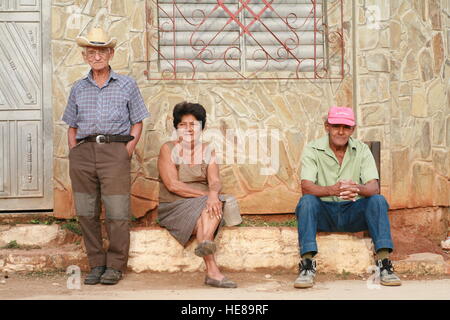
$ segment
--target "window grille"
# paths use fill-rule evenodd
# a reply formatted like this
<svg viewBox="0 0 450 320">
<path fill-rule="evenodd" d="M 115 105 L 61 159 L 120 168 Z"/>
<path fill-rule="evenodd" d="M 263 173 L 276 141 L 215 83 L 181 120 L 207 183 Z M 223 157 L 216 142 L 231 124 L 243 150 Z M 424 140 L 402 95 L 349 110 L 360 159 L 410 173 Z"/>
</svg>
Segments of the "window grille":
<svg viewBox="0 0 450 320">
<path fill-rule="evenodd" d="M 147 0 L 147 37 L 148 79 L 248 79 L 323 78 L 328 76 L 328 68 L 329 49 L 327 42 L 329 31 L 326 19 L 327 2 L 334 2 L 334 11 L 341 5 L 343 0 L 177 0 Z M 341 30 L 336 29 L 333 41 L 338 42 L 343 54 L 343 39 Z M 337 76 L 342 79 L 342 74 Z"/>
</svg>

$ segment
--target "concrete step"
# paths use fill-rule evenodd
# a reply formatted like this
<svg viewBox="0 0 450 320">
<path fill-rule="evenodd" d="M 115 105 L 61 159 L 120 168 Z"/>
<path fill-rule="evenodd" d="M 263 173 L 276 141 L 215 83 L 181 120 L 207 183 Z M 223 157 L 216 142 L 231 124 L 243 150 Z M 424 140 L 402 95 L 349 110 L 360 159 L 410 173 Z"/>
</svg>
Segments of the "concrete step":
<svg viewBox="0 0 450 320">
<path fill-rule="evenodd" d="M 68 232 L 56 224 L 51 225 L 35 224 L 19 224 L 14 226 L 6 225 L 0 225 L 0 247 L 4 247 L 14 240 L 17 245 L 28 246 L 48 246 L 54 244 L 62 244 L 67 242 Z"/>
<path fill-rule="evenodd" d="M 216 254 L 216 260 L 219 266 L 225 270 L 234 271 L 259 271 L 267 269 L 297 272 L 299 259 L 297 233 L 296 228 L 286 227 L 229 227 L 223 229 L 215 240 L 218 246 Z M 201 258 L 195 256 L 194 252 L 197 242 L 193 241 L 184 249 L 165 229 L 154 227 L 133 230 L 131 234 L 131 242 L 128 268 L 137 273 L 145 271 L 185 272 L 204 271 L 204 265 Z M 319 273 L 340 274 L 345 273 L 360 274 L 371 273 L 374 264 L 373 245 L 371 238 L 360 238 L 347 234 L 318 235 L 317 240 L 319 252 L 316 257 Z M 450 274 L 450 268 L 441 255 L 428 253 L 424 255 L 411 255 L 408 259 L 393 262 L 395 268 L 399 273 L 420 274 Z"/>
<path fill-rule="evenodd" d="M 394 262 L 394 268 L 398 273 L 419 275 L 438 274 L 450 274 L 450 263 L 445 263 L 443 256 L 438 254 L 428 253 L 420 253 L 416 254 L 412 254 L 406 259 Z"/>
<path fill-rule="evenodd" d="M 285 227 L 229 227 L 223 229 L 216 239 L 217 246 L 216 259 L 218 265 L 227 270 L 234 271 L 254 271 L 262 269 L 280 269 L 292 271 L 297 271 L 299 259 L 297 232 L 295 228 Z M 195 239 L 185 249 L 164 229 L 155 227 L 155 228 L 136 229 L 131 234 L 131 241 L 129 259 L 129 267 L 133 272 L 156 271 L 178 272 L 183 271 L 204 271 L 203 260 L 193 253 L 197 243 Z M 348 235 L 335 234 L 324 236 L 319 236 L 317 240 L 320 252 L 317 256 L 317 262 L 323 272 L 342 273 L 340 272 L 362 273 L 366 272 L 368 267 L 373 264 L 370 239 L 361 239 Z"/>
<path fill-rule="evenodd" d="M 61 271 L 65 271 L 69 266 L 74 265 L 78 266 L 83 271 L 88 271 L 88 263 L 86 255 L 79 245 L 72 245 L 68 244 L 58 247 L 53 247 L 47 248 L 26 250 L 22 249 L 0 249 L 0 272 L 6 273 L 23 272 Z"/>
<path fill-rule="evenodd" d="M 226 227 L 221 230 L 216 239 L 218 249 L 215 256 L 218 264 L 223 270 L 246 272 L 268 270 L 276 270 L 297 273 L 299 259 L 297 229 L 292 227 Z M 59 225 L 21 225 L 0 229 L 0 238 L 3 243 L 13 241 L 19 245 L 28 246 L 39 245 L 41 249 L 0 249 L 0 272 L 65 270 L 69 265 L 77 265 L 84 271 L 88 270 L 87 258 L 83 246 L 75 244 L 67 231 L 61 229 Z M 138 273 L 147 271 L 160 272 L 190 272 L 205 271 L 203 260 L 195 255 L 194 250 L 197 244 L 194 239 L 185 249 L 172 237 L 166 229 L 158 227 L 145 227 L 131 230 L 131 238 L 128 267 L 130 271 Z M 359 274 L 370 273 L 374 263 L 372 239 L 358 237 L 348 234 L 327 234 L 318 236 L 317 240 L 320 253 L 316 256 L 319 273 L 338 274 L 346 273 Z M 397 273 L 422 274 L 450 274 L 450 268 L 441 255 L 431 254 L 420 255 L 412 255 L 407 259 L 393 262 Z"/>
</svg>

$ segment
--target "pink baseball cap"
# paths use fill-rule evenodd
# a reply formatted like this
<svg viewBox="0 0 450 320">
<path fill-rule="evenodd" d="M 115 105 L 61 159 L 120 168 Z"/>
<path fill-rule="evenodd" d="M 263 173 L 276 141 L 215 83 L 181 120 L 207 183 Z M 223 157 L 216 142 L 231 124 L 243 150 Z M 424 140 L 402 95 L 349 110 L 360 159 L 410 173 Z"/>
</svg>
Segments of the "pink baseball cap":
<svg viewBox="0 0 450 320">
<path fill-rule="evenodd" d="M 331 107 L 328 113 L 328 123 L 333 124 L 342 124 L 352 126 L 356 125 L 355 124 L 355 117 L 352 108 L 344 107 L 332 106 L 334 107 Z"/>
</svg>

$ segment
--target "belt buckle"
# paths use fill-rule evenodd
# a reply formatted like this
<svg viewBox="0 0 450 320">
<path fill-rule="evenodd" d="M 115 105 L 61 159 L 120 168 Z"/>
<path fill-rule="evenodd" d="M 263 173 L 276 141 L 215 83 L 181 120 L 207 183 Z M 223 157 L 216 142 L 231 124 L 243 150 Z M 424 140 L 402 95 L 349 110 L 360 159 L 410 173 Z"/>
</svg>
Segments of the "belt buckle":
<svg viewBox="0 0 450 320">
<path fill-rule="evenodd" d="M 96 141 L 96 143 L 100 144 L 104 144 L 106 143 L 106 139 L 105 135 L 97 135 L 95 139 Z M 103 138 L 103 141 L 100 140 Z"/>
</svg>

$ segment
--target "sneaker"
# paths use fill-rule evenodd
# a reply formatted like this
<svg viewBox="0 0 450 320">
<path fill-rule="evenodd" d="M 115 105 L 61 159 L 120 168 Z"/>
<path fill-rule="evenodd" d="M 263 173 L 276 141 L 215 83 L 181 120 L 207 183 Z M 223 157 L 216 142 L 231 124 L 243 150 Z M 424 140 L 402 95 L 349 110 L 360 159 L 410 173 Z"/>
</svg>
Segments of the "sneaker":
<svg viewBox="0 0 450 320">
<path fill-rule="evenodd" d="M 105 272 L 101 277 L 100 281 L 102 284 L 113 285 L 118 283 L 122 278 L 122 272 L 119 270 L 118 270 L 108 267 Z"/>
<path fill-rule="evenodd" d="M 295 281 L 294 283 L 294 287 L 297 288 L 309 288 L 313 286 L 316 272 L 316 264 L 315 260 L 309 259 L 305 259 L 300 262 L 299 266 L 300 272 L 299 270 L 299 275 Z"/>
<path fill-rule="evenodd" d="M 100 283 L 101 276 L 103 275 L 106 269 L 106 266 L 99 266 L 92 268 L 89 274 L 88 273 L 84 281 L 84 284 L 89 285 L 94 285 Z"/>
<path fill-rule="evenodd" d="M 379 260 L 377 260 L 377 267 L 379 268 L 380 274 L 380 282 L 382 285 L 389 286 L 399 286 L 401 285 L 401 281 L 399 277 L 394 273 L 394 268 L 393 268 L 391 260 L 387 259 Z"/>
</svg>

